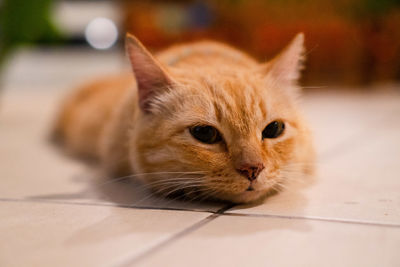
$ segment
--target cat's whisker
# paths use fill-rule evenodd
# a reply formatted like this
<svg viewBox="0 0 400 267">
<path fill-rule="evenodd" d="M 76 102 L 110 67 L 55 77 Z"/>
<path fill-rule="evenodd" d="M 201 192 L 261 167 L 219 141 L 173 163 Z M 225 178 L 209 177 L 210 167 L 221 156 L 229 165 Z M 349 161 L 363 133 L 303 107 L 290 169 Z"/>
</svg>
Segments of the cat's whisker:
<svg viewBox="0 0 400 267">
<path fill-rule="evenodd" d="M 287 182 L 287 179 L 283 178 L 283 179 L 278 180 L 275 184 L 270 187 L 273 188 L 273 189 L 279 191 L 279 192 L 284 190 L 288 192 L 294 192 L 298 191 L 298 189 L 289 185 Z"/>
<path fill-rule="evenodd" d="M 303 57 L 306 57 L 311 53 L 317 48 L 319 47 L 319 44 L 315 44 L 312 48 L 307 50 L 304 54 Z"/>
<path fill-rule="evenodd" d="M 202 184 L 188 184 L 184 185 L 178 186 L 173 185 L 162 188 L 162 192 L 163 191 L 172 187 L 176 187 L 171 189 L 173 190 L 172 191 L 166 192 L 164 193 L 167 195 L 171 194 L 176 191 L 178 190 L 182 190 L 190 188 L 196 188 L 200 186 Z"/>
<path fill-rule="evenodd" d="M 193 174 L 202 173 L 206 173 L 206 171 L 163 171 L 161 172 L 154 172 L 140 173 L 136 173 L 120 177 L 110 178 L 111 179 L 115 179 L 126 178 L 139 176 L 146 175 L 156 175 L 173 174 Z"/>
<path fill-rule="evenodd" d="M 198 186 L 199 185 L 196 185 L 192 186 L 180 187 L 178 186 L 173 188 L 169 187 L 165 188 L 161 188 L 155 191 L 156 194 L 167 196 L 171 196 L 174 193 L 180 190 L 186 189 L 189 188 L 197 188 Z M 176 197 L 171 199 L 165 203 L 163 204 L 166 204 L 172 201 L 180 198 L 182 196 L 178 196 Z M 165 192 L 163 191 L 168 190 L 170 191 Z"/>
<path fill-rule="evenodd" d="M 165 184 L 178 184 L 194 182 L 198 182 L 197 180 L 187 179 L 178 179 L 174 180 L 160 180 L 148 183 L 146 183 L 146 186 L 153 186 L 160 185 L 158 186 Z"/>
<path fill-rule="evenodd" d="M 213 194 L 217 191 L 215 189 L 211 189 L 207 187 L 198 187 L 193 190 L 189 191 L 187 197 L 186 201 L 191 202 L 192 202 L 200 198 L 202 199 L 200 200 L 205 200 L 204 195 Z M 197 196 L 192 196 L 194 194 Z"/>
<path fill-rule="evenodd" d="M 155 195 L 164 195 L 172 194 L 172 192 L 169 192 L 166 194 L 162 191 L 168 190 L 169 188 L 173 188 L 175 192 L 176 191 L 180 190 L 179 185 L 182 185 L 181 184 L 171 185 L 164 187 L 163 187 L 156 189 L 152 188 L 154 194 L 149 192 L 149 194 L 145 197 L 129 205 L 136 205 L 142 202 L 151 198 L 155 197 Z"/>
<path fill-rule="evenodd" d="M 179 189 L 180 186 L 183 186 L 182 183 L 176 183 L 172 184 L 162 184 L 155 186 L 146 186 L 141 188 L 141 191 L 147 191 L 148 194 L 162 195 L 166 195 L 164 191 L 172 189 Z M 197 184 L 195 185 L 191 185 L 194 186 L 199 186 L 202 184 Z"/>
<path fill-rule="evenodd" d="M 196 195 L 198 191 L 199 192 L 207 192 L 208 190 L 207 188 L 197 187 L 193 190 L 190 190 L 189 195 L 185 194 L 185 198 L 184 200 L 188 202 L 193 202 L 193 200 L 197 197 L 191 197 L 191 194 L 195 193 Z M 177 197 L 170 198 L 167 203 L 174 201 L 181 198 L 181 196 L 175 196 Z"/>
<path fill-rule="evenodd" d="M 290 183 L 305 184 L 309 183 L 309 180 L 304 178 L 307 176 L 300 172 L 282 172 L 280 176 L 281 180 L 283 180 L 286 182 Z"/>
<path fill-rule="evenodd" d="M 199 199 L 201 201 L 203 201 L 210 198 L 211 197 L 215 196 L 218 191 L 217 189 L 212 189 L 210 190 L 209 188 L 209 190 L 201 192 L 200 192 L 199 196 L 194 199 L 193 200 L 193 201 Z"/>
<path fill-rule="evenodd" d="M 177 185 L 173 184 L 175 185 L 168 185 L 161 187 L 158 189 L 156 189 L 156 193 L 162 193 L 166 195 L 169 195 L 176 191 L 181 190 L 183 190 L 191 188 L 196 188 L 201 186 L 201 184 L 193 184 Z M 165 191 L 167 190 L 172 190 L 170 191 Z"/>
<path fill-rule="evenodd" d="M 145 175 L 156 175 L 175 174 L 187 175 L 190 174 L 203 174 L 207 172 L 203 171 L 194 171 L 192 172 L 157 172 L 141 173 L 133 174 L 119 177 L 113 178 L 107 178 L 110 180 L 103 183 L 97 184 L 94 186 L 99 187 L 100 187 L 105 185 L 118 182 L 125 179 L 139 177 Z"/>
<path fill-rule="evenodd" d="M 149 186 L 147 187 L 156 186 L 160 186 L 164 184 L 175 184 L 179 185 L 183 183 L 187 183 L 189 182 L 193 183 L 196 182 L 201 182 L 201 180 L 199 180 L 203 177 L 197 178 L 181 177 L 179 178 L 169 178 L 158 180 L 151 182 L 146 183 L 144 186 Z"/>
<path fill-rule="evenodd" d="M 129 204 L 129 206 L 134 206 L 139 204 L 149 199 L 154 198 L 154 195 L 149 193 L 150 194 L 148 194 L 144 197 L 139 200 L 138 200 L 133 203 Z"/>
<path fill-rule="evenodd" d="M 170 187 L 175 186 L 194 185 L 200 185 L 204 183 L 201 181 L 202 180 L 184 177 L 182 178 L 177 178 L 173 180 L 169 179 L 165 179 L 156 181 L 149 183 L 146 184 L 146 186 L 153 187 L 161 187 L 166 186 Z"/>
<path fill-rule="evenodd" d="M 329 87 L 327 86 L 303 86 L 300 88 L 307 89 L 324 89 Z"/>
</svg>

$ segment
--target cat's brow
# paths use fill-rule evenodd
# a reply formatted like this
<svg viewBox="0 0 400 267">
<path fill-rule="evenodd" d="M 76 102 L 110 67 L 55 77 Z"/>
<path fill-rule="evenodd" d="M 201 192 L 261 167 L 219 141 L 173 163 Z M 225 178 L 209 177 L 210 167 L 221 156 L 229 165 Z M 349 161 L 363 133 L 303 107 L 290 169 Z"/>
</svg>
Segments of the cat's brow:
<svg viewBox="0 0 400 267">
<path fill-rule="evenodd" d="M 215 111 L 216 118 L 219 123 L 223 121 L 229 124 L 237 131 L 244 133 L 248 132 L 252 127 L 249 126 L 255 123 L 257 118 L 261 116 L 266 117 L 266 111 L 263 103 L 259 96 L 252 90 L 251 86 L 247 85 L 240 79 L 236 79 L 235 81 L 223 81 L 221 85 L 214 85 L 210 87 L 213 98 L 213 107 Z"/>
</svg>

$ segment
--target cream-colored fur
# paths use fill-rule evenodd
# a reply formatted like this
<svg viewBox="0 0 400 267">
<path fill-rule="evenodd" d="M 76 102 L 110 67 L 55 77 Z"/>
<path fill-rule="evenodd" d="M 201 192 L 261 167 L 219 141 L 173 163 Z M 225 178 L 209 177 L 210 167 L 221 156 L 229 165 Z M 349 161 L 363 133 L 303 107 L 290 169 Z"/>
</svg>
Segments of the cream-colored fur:
<svg viewBox="0 0 400 267">
<path fill-rule="evenodd" d="M 107 172 L 114 176 L 137 174 L 158 194 L 168 195 L 180 192 L 191 198 L 214 198 L 240 203 L 255 201 L 275 190 L 288 179 L 294 178 L 299 179 L 304 174 L 312 170 L 313 154 L 310 134 L 297 105 L 297 100 L 300 90 L 296 84 L 299 74 L 303 53 L 303 35 L 299 34 L 284 51 L 268 63 L 260 64 L 246 54 L 223 44 L 212 42 L 203 42 L 174 46 L 153 57 L 134 36 L 128 35 L 126 45 L 133 72 L 103 79 L 82 88 L 66 102 L 57 122 L 55 134 L 60 137 L 66 149 L 76 155 L 98 158 Z M 211 125 L 221 133 L 223 140 L 215 144 L 201 143 L 191 135 L 189 129 L 195 125 Z M 251 182 L 237 171 L 237 164 L 254 161 L 261 162 L 265 167 L 252 183 L 253 191 L 246 190 Z M 282 135 L 272 139 L 262 139 L 262 130 L 273 120 L 282 120 L 286 127 Z"/>
</svg>

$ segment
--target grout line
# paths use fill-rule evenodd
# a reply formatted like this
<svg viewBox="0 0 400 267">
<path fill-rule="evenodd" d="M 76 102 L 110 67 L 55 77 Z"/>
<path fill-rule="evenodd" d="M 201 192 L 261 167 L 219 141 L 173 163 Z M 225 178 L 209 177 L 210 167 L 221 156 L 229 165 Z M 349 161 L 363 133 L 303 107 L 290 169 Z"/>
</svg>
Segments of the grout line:
<svg viewBox="0 0 400 267">
<path fill-rule="evenodd" d="M 321 217 L 311 216 L 300 216 L 265 214 L 257 214 L 241 213 L 231 212 L 227 213 L 225 212 L 234 207 L 236 205 L 228 205 L 222 208 L 217 211 L 208 210 L 177 208 L 164 207 L 142 206 L 134 206 L 126 204 L 100 203 L 71 202 L 56 201 L 54 200 L 38 199 L 30 200 L 22 199 L 0 198 L 0 202 L 13 202 L 36 203 L 61 204 L 64 205 L 89 206 L 110 207 L 133 209 L 152 210 L 182 211 L 199 212 L 211 213 L 211 215 L 215 215 L 215 214 L 227 216 L 257 217 L 276 218 L 288 219 L 307 220 L 323 221 L 327 222 L 355 224 L 376 226 L 387 227 L 391 227 L 400 228 L 400 224 L 390 223 L 369 222 L 363 221 L 344 219 L 325 218 Z"/>
<path fill-rule="evenodd" d="M 231 212 L 227 213 L 224 213 L 220 215 L 227 216 L 249 217 L 268 218 L 274 218 L 294 220 L 308 220 L 328 222 L 337 223 L 350 224 L 365 225 L 383 227 L 387 227 L 400 228 L 400 224 L 390 223 L 369 222 L 365 221 L 361 221 L 346 219 L 341 219 L 327 218 L 311 216 L 298 216 L 282 215 L 260 214 L 246 214 Z"/>
<path fill-rule="evenodd" d="M 68 205 L 83 206 L 89 206 L 110 207 L 125 208 L 132 209 L 136 209 L 159 210 L 181 211 L 202 212 L 210 213 L 214 214 L 219 212 L 218 211 L 206 210 L 196 209 L 176 208 L 164 207 L 142 206 L 137 206 L 126 204 L 103 203 L 99 203 L 77 202 L 72 202 L 52 200 L 42 199 L 29 199 L 31 200 L 23 199 L 1 198 L 0 197 L 0 202 L 13 202 L 36 203 L 47 203 Z"/>
<path fill-rule="evenodd" d="M 163 241 L 151 247 L 142 253 L 129 259 L 117 266 L 122 267 L 129 266 L 133 266 L 137 264 L 146 258 L 162 249 L 168 245 L 177 241 L 181 238 L 191 233 L 212 221 L 222 215 L 226 211 L 234 206 L 233 204 L 230 204 L 218 210 L 217 212 L 210 215 L 196 223 L 190 226 L 175 234 Z"/>
</svg>

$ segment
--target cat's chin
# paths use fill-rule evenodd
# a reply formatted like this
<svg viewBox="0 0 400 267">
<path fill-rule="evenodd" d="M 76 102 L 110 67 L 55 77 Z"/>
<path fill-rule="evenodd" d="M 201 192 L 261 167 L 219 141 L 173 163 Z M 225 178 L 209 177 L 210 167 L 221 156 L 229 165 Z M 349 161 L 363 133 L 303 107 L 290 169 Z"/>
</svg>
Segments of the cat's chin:
<svg viewBox="0 0 400 267">
<path fill-rule="evenodd" d="M 254 203 L 262 201 L 268 196 L 274 193 L 275 192 L 271 189 L 272 190 L 267 190 L 247 191 L 248 190 L 241 192 L 243 193 L 231 194 L 224 194 L 217 197 L 221 199 L 222 200 L 223 200 L 231 202 L 237 204 L 245 204 Z"/>
</svg>

